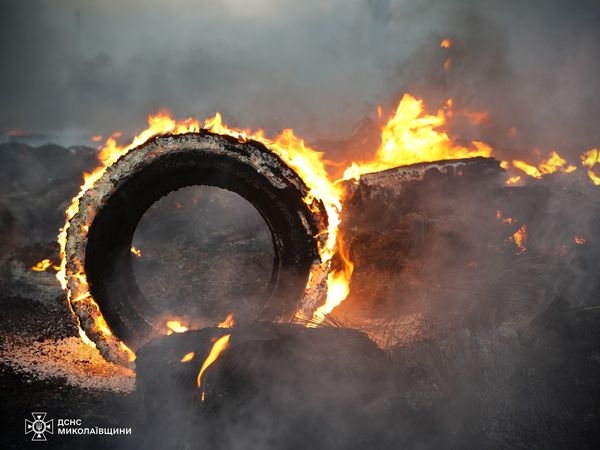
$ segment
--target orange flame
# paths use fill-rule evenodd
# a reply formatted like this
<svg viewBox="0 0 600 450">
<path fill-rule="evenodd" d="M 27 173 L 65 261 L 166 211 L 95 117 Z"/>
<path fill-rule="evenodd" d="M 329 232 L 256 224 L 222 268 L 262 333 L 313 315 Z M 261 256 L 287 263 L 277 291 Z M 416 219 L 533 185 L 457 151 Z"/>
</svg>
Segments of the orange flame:
<svg viewBox="0 0 600 450">
<path fill-rule="evenodd" d="M 231 328 L 235 326 L 235 322 L 233 313 L 229 313 L 231 314 L 228 314 L 225 320 L 217 325 L 218 328 Z"/>
<path fill-rule="evenodd" d="M 341 237 L 338 243 L 339 255 L 342 260 L 343 266 L 341 270 L 332 271 L 328 276 L 327 281 L 327 301 L 316 309 L 314 313 L 311 321 L 307 323 L 307 327 L 314 327 L 325 319 L 326 315 L 331 313 L 349 294 L 350 290 L 349 281 L 350 280 L 354 269 L 354 265 L 350 259 L 349 255 Z"/>
<path fill-rule="evenodd" d="M 61 249 L 61 262 L 57 277 L 71 302 L 79 299 L 97 307 L 86 284 L 82 282 L 76 293 L 67 289 L 65 250 L 67 231 L 70 225 L 70 220 L 78 211 L 80 198 L 105 172 L 116 160 L 152 137 L 161 134 L 178 134 L 199 131 L 203 128 L 215 133 L 230 135 L 242 142 L 252 139 L 260 142 L 284 160 L 306 183 L 308 190 L 305 202 L 310 205 L 316 199 L 322 201 L 328 215 L 328 231 L 319 244 L 320 266 L 327 275 L 327 296 L 324 304 L 317 308 L 307 326 L 316 326 L 348 296 L 350 280 L 354 267 L 344 246 L 339 231 L 343 189 L 339 181 L 359 178 L 362 174 L 420 162 L 492 155 L 492 148 L 484 142 L 474 141 L 462 145 L 455 142 L 443 128 L 453 115 L 451 98 L 434 115 L 427 112 L 423 101 L 405 93 L 393 114 L 381 130 L 381 144 L 371 161 L 352 163 L 345 171 L 341 180 L 332 181 L 327 171 L 327 164 L 322 153 L 310 147 L 290 129 L 286 129 L 274 139 L 267 138 L 262 130 L 253 131 L 232 128 L 224 124 L 219 113 L 201 122 L 192 118 L 176 121 L 165 109 L 148 118 L 148 127 L 139 134 L 127 145 L 118 144 L 121 132 L 113 133 L 105 142 L 99 153 L 100 166 L 90 174 L 84 174 L 84 182 L 78 196 L 74 198 L 66 212 L 66 222 L 60 232 L 58 239 Z M 553 151 L 548 158 L 535 166 L 523 161 L 514 160 L 511 166 L 537 178 L 557 171 L 572 172 L 577 167 L 568 165 L 562 157 Z M 593 182 L 600 185 L 600 178 L 593 170 L 598 161 L 599 149 L 593 149 L 582 155 L 582 165 L 588 168 L 588 175 Z M 516 244 L 524 251 L 526 239 L 526 227 L 524 226 L 512 236 Z M 465 112 L 466 116 L 475 124 L 487 121 L 487 112 Z M 96 321 L 96 328 L 109 337 L 112 333 L 102 318 Z M 169 333 L 188 329 L 177 321 L 168 321 Z M 333 270 L 332 261 L 337 253 L 341 268 Z M 445 38 L 440 44 L 442 48 L 450 48 L 453 42 Z M 511 184 L 520 181 L 520 176 L 510 176 L 507 183 Z M 90 225 L 86 223 L 78 232 L 85 236 Z M 85 281 L 85 274 L 72 275 Z M 380 119 L 383 113 L 380 106 L 377 111 Z M 309 291 L 312 275 L 306 287 Z M 507 162 L 503 167 L 508 168 Z"/>
<path fill-rule="evenodd" d="M 517 254 L 521 254 L 526 250 L 527 236 L 527 228 L 525 224 L 523 224 L 512 236 L 513 241 L 518 249 Z"/>
<path fill-rule="evenodd" d="M 364 173 L 375 172 L 403 165 L 421 162 L 473 157 L 478 156 L 491 156 L 492 148 L 484 142 L 474 141 L 466 147 L 455 144 L 446 132 L 438 130 L 447 123 L 447 118 L 451 113 L 451 102 L 447 103 L 449 110 L 439 109 L 436 115 L 427 114 L 424 109 L 424 102 L 408 94 L 404 94 L 393 116 L 381 131 L 382 141 L 372 161 L 367 163 L 354 163 L 344 172 L 343 179 L 356 179 Z"/>
<path fill-rule="evenodd" d="M 587 172 L 588 176 L 592 182 L 596 185 L 600 185 L 600 176 L 598 176 L 594 170 L 599 161 L 600 155 L 600 151 L 597 147 L 588 151 L 584 152 L 581 156 L 582 165 L 587 168 Z"/>
<path fill-rule="evenodd" d="M 202 390 L 202 377 L 206 370 L 217 360 L 219 356 L 223 351 L 229 347 L 229 341 L 232 334 L 226 334 L 221 337 L 215 341 L 207 357 L 203 363 L 197 377 L 197 385 L 198 389 Z M 204 400 L 204 392 L 202 392 L 202 400 Z"/>
<path fill-rule="evenodd" d="M 138 258 L 142 256 L 142 253 L 140 249 L 138 249 L 134 246 L 132 246 L 131 249 L 131 253 L 137 257 L 139 257 Z"/>
<path fill-rule="evenodd" d="M 52 267 L 52 263 L 50 259 L 44 259 L 44 260 L 37 262 L 33 267 L 32 265 L 31 270 L 38 272 L 42 272 L 47 270 L 48 268 Z"/>
<path fill-rule="evenodd" d="M 167 334 L 169 335 L 175 332 L 176 333 L 182 333 L 189 330 L 188 329 L 188 328 L 176 320 L 171 320 L 166 322 L 166 326 L 168 329 Z"/>
<path fill-rule="evenodd" d="M 449 48 L 452 46 L 452 42 L 450 39 L 446 38 L 440 42 L 440 47 L 443 48 Z"/>
<path fill-rule="evenodd" d="M 195 352 L 189 352 L 181 358 L 180 362 L 182 363 L 186 363 L 192 360 L 195 356 Z"/>
<path fill-rule="evenodd" d="M 567 161 L 555 151 L 551 151 L 548 158 L 541 161 L 537 167 L 521 160 L 513 160 L 511 165 L 534 178 L 539 179 L 546 175 L 552 174 L 558 171 L 566 173 L 570 173 L 576 170 L 576 166 L 571 165 L 567 165 Z M 511 184 L 507 180 L 507 184 Z"/>
<path fill-rule="evenodd" d="M 581 236 L 576 236 L 575 235 L 574 240 L 577 245 L 584 245 L 587 241 L 587 239 L 585 237 Z"/>
<path fill-rule="evenodd" d="M 304 201 L 309 205 L 316 199 L 322 201 L 328 215 L 328 232 L 323 244 L 318 245 L 322 268 L 328 273 L 331 264 L 331 260 L 338 250 L 338 229 L 340 221 L 341 201 L 343 189 L 330 180 L 326 170 L 323 154 L 307 146 L 302 139 L 298 138 L 291 129 L 286 129 L 274 140 L 267 138 L 262 130 L 253 133 L 249 130 L 232 129 L 223 123 L 219 113 L 201 123 L 197 120 L 190 118 L 180 121 L 173 119 L 168 111 L 162 110 L 156 115 L 148 117 L 148 127 L 139 134 L 126 146 L 119 145 L 117 139 L 121 136 L 120 132 L 114 133 L 107 140 L 101 149 L 98 157 L 102 165 L 89 174 L 84 174 L 84 182 L 79 193 L 66 210 L 66 223 L 59 233 L 58 240 L 61 250 L 61 263 L 57 276 L 70 301 L 72 294 L 67 286 L 65 250 L 67 234 L 71 219 L 79 209 L 79 200 L 86 191 L 91 188 L 94 184 L 117 159 L 154 136 L 161 134 L 179 134 L 199 131 L 202 127 L 216 133 L 230 135 L 241 141 L 253 139 L 262 143 L 283 159 L 291 168 L 295 170 L 307 185 L 309 191 Z M 345 290 L 335 289 L 327 295 L 327 304 L 339 304 L 345 297 L 338 297 Z M 343 277 L 336 274 L 336 285 L 343 281 Z M 86 234 L 89 224 L 81 228 L 81 234 Z M 86 299 L 91 304 L 96 305 L 91 295 Z M 103 332 L 109 328 L 103 327 L 99 330 Z M 345 269 L 344 274 L 350 273 Z"/>
</svg>

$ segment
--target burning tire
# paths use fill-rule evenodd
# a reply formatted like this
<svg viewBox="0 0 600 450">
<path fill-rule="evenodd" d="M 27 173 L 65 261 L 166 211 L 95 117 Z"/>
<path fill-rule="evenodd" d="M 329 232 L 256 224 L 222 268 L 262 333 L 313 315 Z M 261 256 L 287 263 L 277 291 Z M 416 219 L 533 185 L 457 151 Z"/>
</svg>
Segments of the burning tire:
<svg viewBox="0 0 600 450">
<path fill-rule="evenodd" d="M 106 359 L 126 364 L 125 345 L 135 350 L 162 326 L 158 313 L 143 296 L 133 276 L 130 249 L 136 226 L 147 209 L 161 197 L 175 190 L 192 185 L 210 185 L 236 192 L 250 202 L 260 213 L 271 231 L 275 255 L 272 274 L 260 320 L 285 320 L 292 317 L 304 292 L 311 269 L 319 259 L 317 236 L 322 235 L 327 225 L 327 215 L 321 202 L 313 201 L 308 205 L 306 200 L 307 188 L 298 175 L 263 145 L 254 141 L 243 142 L 231 137 L 204 131 L 196 133 L 161 136 L 153 138 L 119 158 L 80 198 L 78 211 L 69 222 L 65 252 L 70 305 L 79 319 L 81 327 L 96 344 Z"/>
</svg>

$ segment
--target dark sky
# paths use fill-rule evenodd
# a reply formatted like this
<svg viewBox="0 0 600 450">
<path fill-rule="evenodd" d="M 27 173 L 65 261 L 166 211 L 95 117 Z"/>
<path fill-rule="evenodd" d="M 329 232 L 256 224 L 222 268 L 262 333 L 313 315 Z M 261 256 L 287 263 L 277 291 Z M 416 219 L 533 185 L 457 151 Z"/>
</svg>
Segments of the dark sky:
<svg viewBox="0 0 600 450">
<path fill-rule="evenodd" d="M 165 106 L 177 116 L 192 115 L 200 118 L 220 110 L 230 122 L 243 127 L 262 127 L 272 132 L 291 126 L 307 139 L 344 138 L 361 118 L 374 115 L 378 103 L 389 111 L 405 91 L 424 97 L 434 110 L 445 98 L 454 97 L 458 106 L 491 111 L 491 124 L 476 137 L 489 140 L 495 146 L 517 151 L 539 146 L 544 152 L 554 148 L 569 154 L 600 144 L 600 1 L 514 0 L 315 0 L 205 1 L 179 0 L 1 0 L 0 5 L 0 132 L 18 128 L 31 132 L 79 130 L 93 135 L 119 129 L 130 133 L 143 127 L 145 116 Z M 452 69 L 446 73 L 441 66 L 446 55 L 438 43 L 445 36 L 454 40 Z M 519 138 L 506 139 L 506 130 L 514 125 L 519 131 Z"/>
</svg>

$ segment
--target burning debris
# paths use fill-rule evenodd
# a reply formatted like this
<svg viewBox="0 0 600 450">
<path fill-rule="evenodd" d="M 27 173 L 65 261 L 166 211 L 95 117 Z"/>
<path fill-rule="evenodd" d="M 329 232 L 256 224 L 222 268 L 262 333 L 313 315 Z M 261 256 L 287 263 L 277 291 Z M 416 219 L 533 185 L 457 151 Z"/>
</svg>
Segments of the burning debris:
<svg viewBox="0 0 600 450">
<path fill-rule="evenodd" d="M 43 379 L 65 378 L 67 385 L 130 393 L 136 365 L 136 387 L 146 416 L 141 426 L 154 431 L 156 423 L 166 424 L 166 436 L 150 432 L 145 444 L 185 445 L 196 441 L 216 449 L 234 446 L 294 448 L 309 443 L 312 448 L 396 448 L 399 443 L 415 443 L 393 428 L 398 416 L 408 420 L 405 431 L 410 434 L 424 413 L 433 424 L 419 444 L 436 448 L 451 442 L 518 444 L 536 412 L 521 411 L 511 389 L 500 395 L 494 389 L 516 378 L 531 396 L 563 389 L 538 371 L 558 373 L 579 362 L 565 357 L 552 365 L 536 361 L 532 373 L 522 374 L 531 358 L 559 335 L 589 360 L 596 361 L 593 327 L 597 317 L 594 300 L 600 289 L 594 272 L 600 253 L 594 234 L 600 215 L 595 172 L 598 153 L 594 148 L 581 156 L 581 168 L 554 151 L 524 160 L 497 161 L 493 147 L 483 141 L 457 142 L 444 128 L 459 113 L 471 124 L 483 124 L 490 119 L 486 112 L 455 109 L 451 98 L 434 114 L 428 114 L 422 101 L 406 93 L 382 129 L 372 159 L 333 166 L 289 130 L 270 140 L 263 133 L 226 127 L 218 114 L 202 124 L 192 119 L 176 122 L 166 112 L 149 118 L 149 127 L 127 146 L 118 145 L 119 133 L 110 136 L 100 150 L 101 166 L 91 173 L 67 210 L 67 220 L 59 236 L 61 262 L 17 252 L 3 259 L 6 291 L 11 298 L 38 297 L 53 308 L 71 308 L 66 334 L 32 344 L 10 335 L 2 344 L 1 363 L 15 372 Z M 275 262 L 265 295 L 253 306 L 210 327 L 219 311 L 202 303 L 202 317 L 177 313 L 168 306 L 163 311 L 148 300 L 138 286 L 131 261 L 151 262 L 157 250 L 151 241 L 133 245 L 134 232 L 145 211 L 159 198 L 182 187 L 196 184 L 214 185 L 240 193 L 261 213 L 272 235 Z M 476 373 L 466 381 L 510 411 L 510 420 L 480 404 L 459 381 L 464 367 L 447 362 L 455 359 Z M 459 423 L 435 422 L 434 413 L 466 402 L 477 406 L 463 414 L 472 430 Z M 166 215 L 185 214 L 189 205 L 176 199 Z M 588 406 L 571 407 L 565 415 L 572 423 Z M 563 399 L 554 406 L 534 405 L 553 414 L 569 402 Z M 51 277 L 53 270 L 68 294 L 65 301 Z M 477 379 L 480 366 L 492 372 L 491 381 Z M 495 435 L 493 424 L 508 419 L 501 437 Z M 158 273 L 156 283 L 169 283 L 168 275 Z M 591 373 L 600 373 L 595 361 L 585 367 Z M 174 243 L 173 253 L 183 255 L 182 243 Z M 557 316 L 564 317 L 566 329 L 556 324 Z M 118 365 L 101 362 L 98 352 Z M 443 41 L 442 49 L 452 49 L 452 41 Z M 298 430 L 309 438 L 298 439 Z"/>
<path fill-rule="evenodd" d="M 597 72 L 600 8 L 591 0 L 576 8 L 559 2 L 472 2 L 361 2 L 260 2 L 249 9 L 230 2 L 205 8 L 126 8 L 110 5 L 15 6 L 3 5 L 0 19 L 7 34 L 0 139 L 0 389 L 3 393 L 4 446 L 23 447 L 23 412 L 44 411 L 43 416 L 97 418 L 111 426 L 133 426 L 134 432 L 126 442 L 93 441 L 96 448 L 332 449 L 463 448 L 598 448 L 600 389 L 599 230 L 600 225 Z M 165 109 L 148 118 L 148 127 L 130 140 L 131 121 L 158 104 L 212 118 L 175 120 Z M 149 35 L 123 46 L 141 16 L 145 33 L 149 19 L 174 32 Z M 218 107 L 234 122 L 266 128 L 255 131 L 227 126 L 213 108 Z M 47 443 L 62 448 L 83 446 L 78 435 Z M 98 149 L 29 144 L 60 142 L 93 144 Z M 361 115 L 349 138 L 341 139 Z"/>
<path fill-rule="evenodd" d="M 136 226 L 146 209 L 164 194 L 188 184 L 213 184 L 236 191 L 252 201 L 265 219 L 273 234 L 276 260 L 268 294 L 259 314 L 270 319 L 292 318 L 305 287 L 309 272 L 320 265 L 317 245 L 325 245 L 325 238 L 316 240 L 312 237 L 322 235 L 327 223 L 327 215 L 318 199 L 305 204 L 308 191 L 302 182 L 281 160 L 257 143 L 244 143 L 205 132 L 173 137 L 158 137 L 129 152 L 108 168 L 102 177 L 78 199 L 79 213 L 74 215 L 68 225 L 66 248 L 66 274 L 70 305 L 79 318 L 82 327 L 108 359 L 124 363 L 133 356 L 128 347 L 136 348 L 164 326 L 157 320 L 162 316 L 160 312 L 154 312 L 133 281 L 131 266 L 131 243 Z"/>
<path fill-rule="evenodd" d="M 386 386 L 381 370 L 385 354 L 363 334 L 355 330 L 329 327 L 309 328 L 300 325 L 263 323 L 238 325 L 231 329 L 211 328 L 158 338 L 138 351 L 137 368 L 137 390 L 144 400 L 147 419 L 151 424 L 160 420 L 165 428 L 150 438 L 167 445 L 183 445 L 187 443 L 214 448 L 240 447 L 259 448 L 296 448 L 301 445 L 313 448 L 364 448 L 365 443 L 376 443 L 380 424 L 371 420 L 382 406 L 375 399 L 376 386 Z M 354 431 L 346 428 L 348 422 L 361 418 L 362 425 Z M 354 441 L 358 435 L 362 437 L 360 445 Z M 163 413 L 169 410 L 169 418 Z"/>
</svg>

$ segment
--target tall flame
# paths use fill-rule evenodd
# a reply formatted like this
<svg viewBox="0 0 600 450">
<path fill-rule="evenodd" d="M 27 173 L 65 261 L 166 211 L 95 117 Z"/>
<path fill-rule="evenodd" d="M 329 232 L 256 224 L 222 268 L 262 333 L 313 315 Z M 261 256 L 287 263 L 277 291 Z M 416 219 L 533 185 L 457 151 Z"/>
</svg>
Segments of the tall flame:
<svg viewBox="0 0 600 450">
<path fill-rule="evenodd" d="M 202 387 L 202 379 L 203 375 L 208 368 L 217 360 L 219 356 L 223 351 L 229 347 L 229 341 L 232 334 L 226 334 L 217 339 L 214 343 L 207 357 L 203 363 L 197 377 L 197 386 L 202 392 L 202 400 L 204 400 L 204 393 Z"/>
<path fill-rule="evenodd" d="M 380 171 L 394 167 L 420 162 L 473 157 L 478 156 L 491 156 L 492 148 L 484 142 L 474 141 L 468 146 L 462 146 L 455 143 L 446 132 L 440 130 L 447 122 L 447 117 L 451 114 L 451 110 L 439 109 L 436 115 L 427 114 L 424 109 L 424 101 L 408 94 L 404 94 L 394 114 L 383 128 L 381 133 L 382 141 L 372 161 L 363 163 L 354 163 L 344 172 L 343 179 L 357 179 L 361 174 Z M 448 101 L 449 109 L 452 103 Z"/>
</svg>

